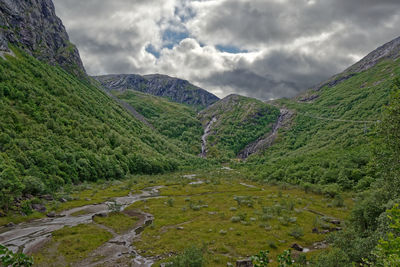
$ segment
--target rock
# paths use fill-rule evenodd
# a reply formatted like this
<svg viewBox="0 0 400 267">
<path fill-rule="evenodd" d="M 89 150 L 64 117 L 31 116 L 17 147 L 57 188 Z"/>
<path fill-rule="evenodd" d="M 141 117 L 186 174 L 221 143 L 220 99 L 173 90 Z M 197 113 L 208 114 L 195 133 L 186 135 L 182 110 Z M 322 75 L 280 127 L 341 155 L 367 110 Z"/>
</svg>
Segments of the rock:
<svg viewBox="0 0 400 267">
<path fill-rule="evenodd" d="M 26 199 L 30 199 L 34 198 L 34 196 L 30 194 L 27 194 L 25 195 Z"/>
<path fill-rule="evenodd" d="M 116 90 L 122 92 L 129 90 L 135 90 L 154 95 L 168 98 L 175 102 L 182 103 L 190 105 L 207 107 L 218 101 L 218 97 L 210 93 L 205 90 L 194 85 L 185 80 L 180 79 L 158 74 L 154 75 L 148 75 L 142 76 L 134 74 L 130 74 L 128 75 L 109 75 L 93 77 L 97 80 L 108 90 Z"/>
<path fill-rule="evenodd" d="M 55 218 L 56 217 L 56 213 L 53 211 L 49 213 L 46 215 L 46 216 L 50 218 Z"/>
<path fill-rule="evenodd" d="M 227 267 L 233 267 L 233 264 L 230 262 L 228 262 L 227 265 Z"/>
<path fill-rule="evenodd" d="M 53 201 L 54 200 L 53 196 L 49 195 L 44 195 L 42 196 L 41 197 L 41 198 L 46 200 L 49 201 Z"/>
<path fill-rule="evenodd" d="M 62 203 L 64 203 L 68 201 L 64 198 L 60 198 L 59 201 Z"/>
<path fill-rule="evenodd" d="M 217 215 L 217 212 L 208 212 L 209 215 Z"/>
<path fill-rule="evenodd" d="M 97 217 L 107 217 L 108 215 L 108 213 L 104 212 L 100 212 L 102 213 L 98 213 L 92 216 L 92 218 Z"/>
<path fill-rule="evenodd" d="M 330 223 L 337 225 L 340 225 L 341 223 L 341 221 L 339 220 L 333 219 L 335 220 L 331 220 Z"/>
<path fill-rule="evenodd" d="M 43 204 L 32 204 L 32 209 L 42 213 L 46 212 L 47 209 L 46 208 Z"/>
<path fill-rule="evenodd" d="M 184 230 L 184 227 L 180 226 L 175 229 L 179 230 Z"/>
<path fill-rule="evenodd" d="M 43 60 L 53 65 L 59 64 L 66 70 L 78 74 L 86 73 L 85 72 L 79 53 L 75 46 L 70 43 L 68 35 L 61 21 L 56 15 L 54 5 L 51 0 L 10 1 L 0 1 L 0 24 L 1 28 L 0 35 L 0 50 L 11 54 L 8 44 L 17 46 L 25 50 L 29 54 L 34 56 L 40 60 Z"/>
<path fill-rule="evenodd" d="M 312 233 L 314 233 L 318 234 L 319 232 L 318 228 L 313 228 L 312 231 Z"/>
<path fill-rule="evenodd" d="M 252 267 L 254 266 L 251 259 L 243 259 L 241 260 L 237 260 L 236 263 L 236 267 Z"/>
<path fill-rule="evenodd" d="M 290 247 L 298 251 L 302 252 L 304 250 L 303 247 L 296 243 L 294 244 Z"/>
<path fill-rule="evenodd" d="M 7 224 L 6 223 L 6 227 L 13 227 L 16 225 L 12 222 L 11 222 Z"/>
</svg>

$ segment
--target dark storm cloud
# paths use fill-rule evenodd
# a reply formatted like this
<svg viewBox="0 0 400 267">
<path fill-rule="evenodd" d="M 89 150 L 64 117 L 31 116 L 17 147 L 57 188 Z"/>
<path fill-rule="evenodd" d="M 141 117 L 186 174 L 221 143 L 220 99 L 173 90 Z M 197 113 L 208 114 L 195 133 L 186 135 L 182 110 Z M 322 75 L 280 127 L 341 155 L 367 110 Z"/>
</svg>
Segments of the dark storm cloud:
<svg viewBox="0 0 400 267">
<path fill-rule="evenodd" d="M 380 45 L 400 35 L 397 26 L 400 22 L 400 1 L 396 0 L 214 0 L 81 0 L 54 0 L 58 14 L 63 19 L 72 40 L 80 50 L 86 67 L 91 74 L 115 73 L 149 73 L 158 72 L 185 78 L 221 96 L 231 93 L 238 93 L 263 99 L 293 96 L 304 90 L 341 71 Z M 150 54 L 148 47 L 152 48 Z"/>
</svg>

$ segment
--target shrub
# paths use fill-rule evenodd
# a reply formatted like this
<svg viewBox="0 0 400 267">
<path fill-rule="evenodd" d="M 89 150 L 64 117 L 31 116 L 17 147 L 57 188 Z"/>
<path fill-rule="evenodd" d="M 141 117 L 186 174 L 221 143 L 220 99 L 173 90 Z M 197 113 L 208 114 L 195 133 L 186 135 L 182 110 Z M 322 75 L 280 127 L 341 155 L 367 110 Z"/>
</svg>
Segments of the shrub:
<svg viewBox="0 0 400 267">
<path fill-rule="evenodd" d="M 173 259 L 171 263 L 170 263 L 165 266 L 174 267 L 201 267 L 205 265 L 205 261 L 202 249 L 199 248 L 195 246 L 193 246 L 184 250 L 184 252 Z"/>
<path fill-rule="evenodd" d="M 294 237 L 295 239 L 299 239 L 304 236 L 304 232 L 303 228 L 302 228 L 298 226 L 296 226 L 296 227 L 292 229 L 289 233 L 289 235 Z"/>
<path fill-rule="evenodd" d="M 238 216 L 234 216 L 231 218 L 231 222 L 236 223 L 240 222 L 241 220 L 242 219 Z"/>
<path fill-rule="evenodd" d="M 0 266 L 20 266 L 29 267 L 33 265 L 34 263 L 33 258 L 26 255 L 22 253 L 14 253 L 4 246 L 0 244 Z"/>
</svg>

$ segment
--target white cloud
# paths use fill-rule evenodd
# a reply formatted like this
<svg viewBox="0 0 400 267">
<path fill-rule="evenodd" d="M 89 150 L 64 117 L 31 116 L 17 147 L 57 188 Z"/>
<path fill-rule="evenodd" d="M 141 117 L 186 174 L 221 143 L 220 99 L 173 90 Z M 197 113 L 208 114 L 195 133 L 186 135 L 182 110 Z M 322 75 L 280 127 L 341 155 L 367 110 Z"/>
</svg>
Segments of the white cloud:
<svg viewBox="0 0 400 267">
<path fill-rule="evenodd" d="M 265 99 L 296 95 L 300 91 L 344 69 L 379 45 L 397 36 L 398 32 L 396 26 L 400 21 L 400 2 L 396 0 L 336 0 L 194 0 L 54 0 L 58 14 L 63 20 L 73 42 L 77 44 L 89 74 L 125 73 L 136 73 L 140 74 L 161 73 L 186 79 L 215 93 L 220 97 L 234 92 Z M 154 50 L 151 54 L 148 50 L 150 46 Z M 152 53 L 159 53 L 159 58 L 155 57 Z"/>
</svg>

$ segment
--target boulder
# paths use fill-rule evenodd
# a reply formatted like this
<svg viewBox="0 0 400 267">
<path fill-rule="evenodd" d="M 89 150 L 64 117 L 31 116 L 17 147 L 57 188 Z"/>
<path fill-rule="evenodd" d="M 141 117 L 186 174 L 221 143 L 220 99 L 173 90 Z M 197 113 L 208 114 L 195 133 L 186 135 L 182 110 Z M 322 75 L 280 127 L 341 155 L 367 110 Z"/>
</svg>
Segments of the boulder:
<svg viewBox="0 0 400 267">
<path fill-rule="evenodd" d="M 49 201 L 53 201 L 54 200 L 53 196 L 49 195 L 44 195 L 42 196 L 41 197 L 41 198 L 46 200 Z"/>
<path fill-rule="evenodd" d="M 252 267 L 254 266 L 251 259 L 240 259 L 242 260 L 237 260 L 236 263 L 236 267 Z"/>
<path fill-rule="evenodd" d="M 42 213 L 46 212 L 47 209 L 46 208 L 43 204 L 32 204 L 32 209 Z"/>
<path fill-rule="evenodd" d="M 303 247 L 296 243 L 292 245 L 291 248 L 296 249 L 294 250 L 298 251 L 302 252 L 304 250 Z"/>
<path fill-rule="evenodd" d="M 49 213 L 46 215 L 46 216 L 50 218 L 55 218 L 56 217 L 56 213 L 53 211 Z"/>
</svg>

